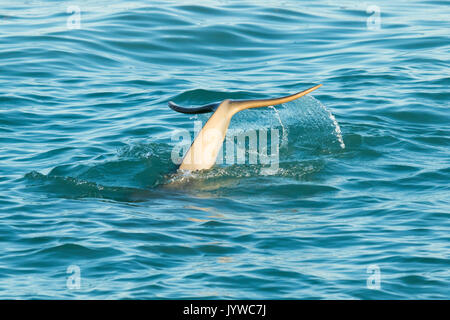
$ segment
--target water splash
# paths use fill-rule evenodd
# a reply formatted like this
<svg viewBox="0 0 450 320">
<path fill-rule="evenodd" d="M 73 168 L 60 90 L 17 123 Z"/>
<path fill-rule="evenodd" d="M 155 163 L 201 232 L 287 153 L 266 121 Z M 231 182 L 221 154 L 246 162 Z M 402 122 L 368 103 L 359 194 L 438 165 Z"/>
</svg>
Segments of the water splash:
<svg viewBox="0 0 450 320">
<path fill-rule="evenodd" d="M 336 119 L 330 110 L 319 101 L 311 96 L 307 96 L 300 99 L 285 104 L 277 108 L 278 114 L 285 127 L 289 128 L 289 133 L 292 143 L 299 146 L 333 150 L 333 145 L 337 144 L 339 149 L 344 149 L 345 145 L 340 127 Z"/>
<path fill-rule="evenodd" d="M 329 109 L 319 101 L 313 97 L 310 97 L 313 99 L 322 107 L 324 111 L 328 113 L 329 117 L 332 122 L 334 126 L 334 132 L 340 144 L 341 149 L 345 149 L 345 145 L 340 127 L 335 117 Z"/>
<path fill-rule="evenodd" d="M 337 120 L 330 110 L 318 100 L 311 96 L 306 96 L 299 99 L 276 107 L 272 106 L 266 108 L 250 109 L 236 114 L 233 118 L 230 124 L 229 131 L 234 133 L 238 131 L 244 133 L 253 130 L 280 128 L 281 132 L 281 148 L 287 148 L 289 144 L 289 137 L 296 143 L 306 143 L 312 146 L 322 147 L 328 149 L 334 144 L 338 144 L 339 149 L 345 149 L 345 144 L 343 138 L 341 129 Z M 195 120 L 199 120 L 205 123 L 208 119 L 210 115 L 195 115 Z"/>
<path fill-rule="evenodd" d="M 275 113 L 280 125 L 282 129 L 282 134 L 281 147 L 283 148 L 287 147 L 288 143 L 288 134 L 289 134 L 287 129 L 284 125 L 282 121 L 279 113 L 277 109 L 273 106 L 269 106 L 270 109 L 274 110 Z"/>
</svg>

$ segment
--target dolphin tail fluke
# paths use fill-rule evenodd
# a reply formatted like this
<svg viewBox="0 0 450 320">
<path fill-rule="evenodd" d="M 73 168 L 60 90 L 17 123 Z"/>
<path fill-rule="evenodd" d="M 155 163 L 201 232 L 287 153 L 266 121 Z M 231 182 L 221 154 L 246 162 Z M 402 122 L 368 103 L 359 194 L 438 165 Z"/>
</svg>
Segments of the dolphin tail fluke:
<svg viewBox="0 0 450 320">
<path fill-rule="evenodd" d="M 278 98 L 269 99 L 249 100 L 230 100 L 230 105 L 235 111 L 235 113 L 243 110 L 251 108 L 264 107 L 276 105 L 289 102 L 299 98 L 315 90 L 321 86 L 321 84 L 315 86 L 300 92 L 291 95 Z M 198 107 L 189 108 L 180 106 L 169 100 L 168 106 L 173 110 L 181 113 L 190 114 L 200 114 L 214 112 L 219 107 L 220 103 L 213 103 Z"/>
</svg>

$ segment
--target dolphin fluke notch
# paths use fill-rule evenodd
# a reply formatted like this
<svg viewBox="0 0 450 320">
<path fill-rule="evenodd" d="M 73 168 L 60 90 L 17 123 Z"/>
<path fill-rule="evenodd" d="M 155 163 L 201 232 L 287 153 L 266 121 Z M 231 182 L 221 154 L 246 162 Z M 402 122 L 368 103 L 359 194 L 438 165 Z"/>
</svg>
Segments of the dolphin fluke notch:
<svg viewBox="0 0 450 320">
<path fill-rule="evenodd" d="M 178 105 L 171 101 L 169 101 L 168 106 L 173 110 L 181 113 L 190 114 L 198 114 L 209 113 L 215 111 L 220 104 L 221 103 L 213 103 L 206 105 L 203 106 L 190 108 L 182 107 Z"/>
</svg>

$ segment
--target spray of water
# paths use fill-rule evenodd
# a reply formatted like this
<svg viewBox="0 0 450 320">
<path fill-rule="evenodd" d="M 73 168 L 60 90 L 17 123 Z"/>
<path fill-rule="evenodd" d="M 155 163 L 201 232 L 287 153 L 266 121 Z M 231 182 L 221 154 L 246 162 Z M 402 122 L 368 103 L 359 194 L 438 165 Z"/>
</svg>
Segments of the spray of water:
<svg viewBox="0 0 450 320">
<path fill-rule="evenodd" d="M 315 146 L 319 148 L 328 149 L 333 149 L 333 145 L 338 144 L 339 149 L 345 149 L 345 145 L 340 127 L 335 117 L 327 107 L 311 96 L 307 96 L 298 100 L 287 103 L 277 108 L 277 115 L 284 127 L 289 129 L 289 133 L 291 140 L 291 144 Z"/>
<path fill-rule="evenodd" d="M 345 144 L 343 140 L 342 133 L 339 125 L 335 117 L 329 109 L 319 101 L 316 99 L 312 97 L 310 98 L 313 99 L 314 99 L 323 110 L 328 114 L 329 118 L 332 122 L 334 126 L 334 133 L 339 142 L 341 149 L 345 149 Z"/>
<path fill-rule="evenodd" d="M 273 110 L 275 112 L 276 118 L 277 118 L 282 129 L 282 133 L 281 148 L 283 148 L 287 147 L 288 143 L 288 131 L 286 127 L 284 125 L 282 121 L 279 113 L 277 109 L 273 106 L 269 106 L 269 108 Z"/>
</svg>

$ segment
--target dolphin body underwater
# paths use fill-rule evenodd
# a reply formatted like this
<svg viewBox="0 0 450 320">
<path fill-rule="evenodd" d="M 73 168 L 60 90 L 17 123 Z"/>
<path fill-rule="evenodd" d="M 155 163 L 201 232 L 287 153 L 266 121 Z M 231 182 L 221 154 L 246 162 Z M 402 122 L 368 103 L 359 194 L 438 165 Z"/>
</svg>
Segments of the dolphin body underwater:
<svg viewBox="0 0 450 320">
<path fill-rule="evenodd" d="M 319 88 L 320 84 L 306 90 L 287 96 L 271 99 L 247 100 L 231 100 L 227 99 L 219 103 L 213 103 L 199 107 L 193 108 L 185 108 L 177 105 L 171 101 L 168 103 L 170 108 L 177 112 L 189 114 L 197 114 L 214 112 L 199 133 L 184 157 L 182 162 L 178 168 L 182 170 L 193 171 L 209 169 L 215 164 L 217 156 L 221 148 L 232 117 L 238 112 L 251 108 L 265 107 L 277 105 L 295 100 Z"/>
</svg>

